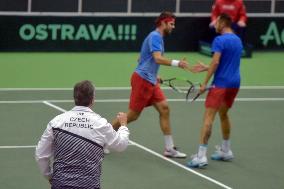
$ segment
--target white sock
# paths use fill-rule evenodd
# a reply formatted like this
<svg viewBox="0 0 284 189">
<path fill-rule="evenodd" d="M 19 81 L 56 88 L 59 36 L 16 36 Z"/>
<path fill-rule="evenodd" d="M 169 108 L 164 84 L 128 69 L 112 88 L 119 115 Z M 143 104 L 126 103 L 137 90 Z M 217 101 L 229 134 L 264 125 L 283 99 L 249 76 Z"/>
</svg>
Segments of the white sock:
<svg viewBox="0 0 284 189">
<path fill-rule="evenodd" d="M 207 146 L 209 145 L 205 144 L 201 144 L 203 145 L 199 145 L 198 154 L 197 155 L 198 157 L 202 157 L 206 156 L 207 152 Z"/>
<path fill-rule="evenodd" d="M 168 150 L 173 149 L 174 145 L 172 135 L 164 135 L 165 143 L 165 148 Z"/>
<path fill-rule="evenodd" d="M 230 140 L 224 140 L 223 139 L 221 148 L 223 152 L 228 152 L 230 149 Z"/>
</svg>

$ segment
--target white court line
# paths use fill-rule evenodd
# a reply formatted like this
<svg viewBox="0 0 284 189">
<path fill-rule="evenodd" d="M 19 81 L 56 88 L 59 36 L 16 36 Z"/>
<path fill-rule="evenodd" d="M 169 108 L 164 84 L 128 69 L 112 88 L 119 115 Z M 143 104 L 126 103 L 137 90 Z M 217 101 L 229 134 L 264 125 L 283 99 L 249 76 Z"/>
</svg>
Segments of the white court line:
<svg viewBox="0 0 284 189">
<path fill-rule="evenodd" d="M 66 112 L 66 110 L 62 108 L 60 108 L 60 107 L 46 101 L 43 101 L 43 103 L 49 106 L 62 112 Z"/>
<path fill-rule="evenodd" d="M 17 100 L 13 101 L 0 101 L 0 104 L 18 104 L 41 103 L 44 101 L 54 103 L 70 103 L 75 101 L 73 100 Z M 284 101 L 284 98 L 236 98 L 236 101 L 241 102 L 257 102 L 274 101 Z M 113 103 L 118 102 L 116 103 L 123 102 L 129 102 L 129 99 L 98 99 L 94 101 L 97 103 Z M 167 99 L 167 101 L 172 102 L 186 102 L 185 99 Z M 203 98 L 202 99 L 198 99 L 194 102 L 203 102 L 206 100 Z M 186 103 L 190 103 L 192 102 L 188 102 Z"/>
<path fill-rule="evenodd" d="M 146 151 L 158 157 L 175 165 L 194 174 L 203 178 L 220 186 L 226 189 L 232 189 L 232 188 L 212 178 L 202 174 L 187 167 L 181 164 L 163 156 L 152 150 L 133 141 L 130 141 L 130 143 L 145 151 Z M 58 110 L 62 112 L 66 112 L 68 110 L 65 110 L 62 108 L 46 101 L 43 101 L 43 103 Z"/>
<path fill-rule="evenodd" d="M 69 91 L 73 90 L 73 88 L 0 88 L 0 91 Z M 241 89 L 276 89 L 284 89 L 284 86 L 278 85 L 280 86 L 241 86 Z M 129 90 L 132 88 L 128 87 L 96 87 L 95 89 L 99 91 L 117 90 Z M 168 87 L 161 87 L 164 89 L 171 89 Z"/>
<path fill-rule="evenodd" d="M 34 148 L 37 146 L 33 145 L 29 145 L 25 146 L 0 146 L 0 149 L 13 149 L 26 148 Z"/>
<path fill-rule="evenodd" d="M 139 144 L 133 141 L 131 141 L 131 143 L 139 148 L 140 148 L 158 157 L 175 165 L 183 169 L 203 178 L 212 182 L 224 188 L 228 189 L 232 189 L 232 188 L 216 180 L 209 177 L 198 172 L 183 165 L 171 159 L 167 158 L 160 154 L 154 151 Z"/>
</svg>

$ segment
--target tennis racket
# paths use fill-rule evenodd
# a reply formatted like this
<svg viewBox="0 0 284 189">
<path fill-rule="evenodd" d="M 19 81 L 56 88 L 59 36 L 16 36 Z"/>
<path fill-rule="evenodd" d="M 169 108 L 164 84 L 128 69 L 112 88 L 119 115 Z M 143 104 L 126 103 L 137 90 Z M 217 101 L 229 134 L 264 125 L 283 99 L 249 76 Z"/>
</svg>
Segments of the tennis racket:
<svg viewBox="0 0 284 189">
<path fill-rule="evenodd" d="M 194 84 L 189 90 L 186 96 L 186 100 L 192 102 L 199 98 L 201 96 L 200 92 L 199 88 L 200 89 L 201 84 L 199 82 L 198 84 Z M 205 91 L 206 89 L 206 91 L 212 88 L 214 88 L 214 86 L 208 86 L 210 87 L 206 87 Z"/>
<path fill-rule="evenodd" d="M 176 78 L 171 78 L 169 79 L 160 79 L 160 84 L 162 84 L 169 87 L 174 90 L 174 91 L 179 93 L 183 93 L 187 94 L 190 88 L 193 84 L 192 82 L 186 79 Z"/>
<path fill-rule="evenodd" d="M 186 97 L 186 101 L 194 102 L 200 95 L 199 91 L 200 85 L 200 83 L 194 83 L 188 80 L 189 79 L 176 78 L 172 78 L 170 79 L 160 79 L 160 83 L 171 88 L 172 89 L 177 92 L 180 93 L 186 94 L 185 99 Z M 211 88 L 212 87 L 209 87 L 205 89 L 207 90 Z"/>
</svg>

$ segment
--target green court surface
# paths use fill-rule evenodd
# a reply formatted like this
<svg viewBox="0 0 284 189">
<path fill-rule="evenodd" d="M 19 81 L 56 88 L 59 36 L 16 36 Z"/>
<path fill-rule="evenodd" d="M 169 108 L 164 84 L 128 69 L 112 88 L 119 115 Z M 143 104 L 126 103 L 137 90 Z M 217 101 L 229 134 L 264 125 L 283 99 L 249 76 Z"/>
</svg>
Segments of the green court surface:
<svg viewBox="0 0 284 189">
<path fill-rule="evenodd" d="M 138 53 L 0 53 L 0 88 L 23 87 L 34 87 L 38 88 L 45 87 L 73 87 L 74 83 L 83 79 L 91 79 L 97 86 L 104 87 L 118 87 L 129 86 L 129 78 L 135 67 L 137 65 Z M 284 66 L 283 62 L 284 58 L 284 52 L 255 52 L 252 58 L 248 59 L 244 58 L 241 65 L 242 79 L 242 85 L 284 85 L 283 70 Z M 186 72 L 177 68 L 162 66 L 159 73 L 163 77 L 187 77 L 194 81 L 199 81 L 204 78 L 204 74 L 194 74 Z M 210 62 L 210 58 L 197 53 L 181 52 L 183 53 L 165 53 L 166 57 L 170 58 L 179 59 L 186 58 L 192 64 L 200 60 L 208 64 Z"/>
<path fill-rule="evenodd" d="M 188 159 L 167 159 L 162 156 L 164 142 L 159 126 L 157 112 L 152 108 L 147 108 L 136 122 L 129 124 L 131 144 L 124 153 L 112 153 L 106 156 L 103 164 L 102 189 L 154 189 L 158 188 L 169 189 L 175 188 L 180 189 L 191 188 L 200 189 L 231 188 L 249 189 L 253 188 L 264 189 L 279 189 L 284 188 L 284 167 L 282 163 L 284 156 L 283 143 L 284 101 L 283 53 L 255 53 L 253 59 L 242 59 L 242 65 L 243 87 L 240 92 L 233 108 L 230 113 L 233 127 L 232 136 L 232 149 L 236 158 L 231 162 L 218 162 L 210 160 L 206 169 L 189 169 L 184 166 L 192 154 L 196 153 L 204 108 L 204 95 L 195 103 L 185 102 L 183 96 L 165 88 L 171 110 L 171 121 L 175 143 L 184 152 L 188 154 Z M 0 60 L 0 117 L 1 121 L 0 144 L 0 188 L 11 189 L 45 189 L 49 188 L 48 182 L 41 176 L 34 160 L 35 147 L 48 122 L 56 115 L 73 107 L 71 88 L 75 82 L 84 79 L 91 79 L 97 86 L 96 103 L 93 110 L 110 120 L 115 116 L 118 111 L 126 111 L 128 106 L 129 88 L 129 78 L 135 66 L 136 53 L 82 53 L 78 54 L 58 53 L 0 53 Z M 161 67 L 160 75 L 166 77 L 178 76 L 190 78 L 199 82 L 205 75 L 191 74 L 175 68 Z M 221 142 L 219 120 L 216 119 L 209 147 L 208 156 L 214 151 L 214 146 Z M 195 61 L 200 59 L 208 63 L 210 59 L 201 55 L 192 53 L 167 53 L 170 58 L 185 57 L 189 60 Z"/>
</svg>

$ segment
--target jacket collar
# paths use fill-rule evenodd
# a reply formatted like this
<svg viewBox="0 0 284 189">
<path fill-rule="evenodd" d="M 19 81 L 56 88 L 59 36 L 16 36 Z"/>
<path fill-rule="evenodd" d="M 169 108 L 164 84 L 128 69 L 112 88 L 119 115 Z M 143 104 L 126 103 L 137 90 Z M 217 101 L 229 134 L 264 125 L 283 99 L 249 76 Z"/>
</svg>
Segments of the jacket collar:
<svg viewBox="0 0 284 189">
<path fill-rule="evenodd" d="M 78 111 L 89 112 L 93 112 L 89 107 L 83 106 L 76 106 L 72 108 L 71 111 Z"/>
</svg>

